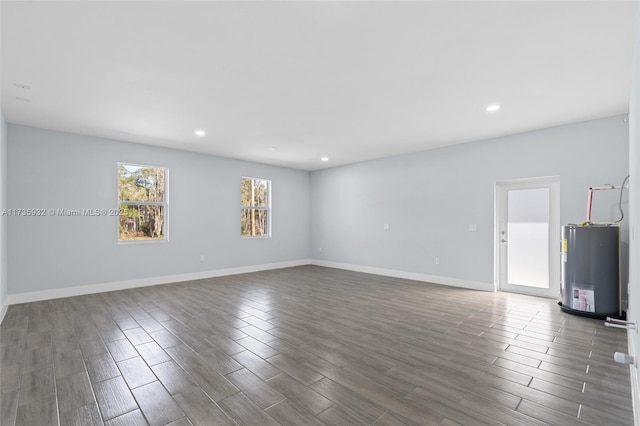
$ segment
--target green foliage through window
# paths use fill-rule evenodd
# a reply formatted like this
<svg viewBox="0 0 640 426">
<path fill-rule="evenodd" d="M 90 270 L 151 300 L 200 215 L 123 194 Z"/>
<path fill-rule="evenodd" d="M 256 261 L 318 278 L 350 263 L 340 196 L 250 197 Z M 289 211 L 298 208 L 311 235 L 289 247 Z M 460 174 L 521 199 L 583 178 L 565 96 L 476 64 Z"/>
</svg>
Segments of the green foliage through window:
<svg viewBox="0 0 640 426">
<path fill-rule="evenodd" d="M 119 163 L 118 168 L 118 183 L 119 221 L 119 241 L 126 241 L 165 240 L 167 206 L 166 193 L 166 168 L 143 166 Z"/>
<path fill-rule="evenodd" d="M 270 180 L 243 177 L 241 185 L 241 236 L 246 237 L 266 237 L 270 236 Z"/>
</svg>

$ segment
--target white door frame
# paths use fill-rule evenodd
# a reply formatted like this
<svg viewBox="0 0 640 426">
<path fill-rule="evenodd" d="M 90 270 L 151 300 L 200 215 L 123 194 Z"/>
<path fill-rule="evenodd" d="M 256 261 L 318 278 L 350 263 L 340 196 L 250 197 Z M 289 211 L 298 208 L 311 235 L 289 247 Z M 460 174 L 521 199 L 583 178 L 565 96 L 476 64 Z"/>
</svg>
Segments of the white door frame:
<svg viewBox="0 0 640 426">
<path fill-rule="evenodd" d="M 556 176 L 544 177 L 503 181 L 496 182 L 495 189 L 494 260 L 494 284 L 497 290 L 514 292 L 551 298 L 558 298 L 560 293 L 560 244 L 561 240 L 560 213 L 560 178 Z M 501 232 L 507 232 L 506 227 L 508 212 L 508 190 L 533 189 L 549 188 L 550 199 L 549 230 L 549 289 L 514 285 L 507 282 L 507 251 L 508 247 Z"/>
</svg>

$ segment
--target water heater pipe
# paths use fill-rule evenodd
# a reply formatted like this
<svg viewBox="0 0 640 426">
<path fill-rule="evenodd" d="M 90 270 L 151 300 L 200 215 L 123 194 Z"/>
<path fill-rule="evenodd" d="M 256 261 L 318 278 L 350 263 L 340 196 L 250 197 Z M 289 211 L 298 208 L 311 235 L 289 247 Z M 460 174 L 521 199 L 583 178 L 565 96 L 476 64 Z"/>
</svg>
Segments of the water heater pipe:
<svg viewBox="0 0 640 426">
<path fill-rule="evenodd" d="M 587 217 L 587 222 L 590 223 L 591 221 L 592 202 L 593 200 L 593 188 L 589 188 L 588 195 Z"/>
<path fill-rule="evenodd" d="M 587 224 L 591 222 L 591 217 L 593 201 L 593 191 L 607 190 L 611 190 L 627 188 L 626 186 L 605 185 L 607 186 L 595 187 L 590 187 L 588 193 L 587 217 Z"/>
</svg>

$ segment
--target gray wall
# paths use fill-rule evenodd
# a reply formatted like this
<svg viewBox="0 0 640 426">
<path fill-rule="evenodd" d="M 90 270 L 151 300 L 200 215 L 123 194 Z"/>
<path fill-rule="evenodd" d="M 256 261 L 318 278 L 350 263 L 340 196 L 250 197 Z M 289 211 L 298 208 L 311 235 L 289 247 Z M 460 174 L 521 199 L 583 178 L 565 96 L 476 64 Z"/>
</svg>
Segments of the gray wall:
<svg viewBox="0 0 640 426">
<path fill-rule="evenodd" d="M 605 183 L 620 184 L 628 172 L 628 127 L 619 116 L 428 151 L 318 171 L 311 173 L 311 257 L 320 260 L 403 271 L 487 283 L 494 282 L 494 191 L 496 181 L 546 176 L 561 176 L 561 223 L 580 223 L 586 220 L 587 188 Z M 596 202 L 594 217 L 605 219 L 618 218 L 615 201 Z M 477 232 L 469 232 L 469 224 L 477 224 Z M 384 223 L 390 224 L 388 232 L 383 229 Z M 435 257 L 440 257 L 440 264 L 435 265 Z"/>
<path fill-rule="evenodd" d="M 310 257 L 321 260 L 425 274 L 484 283 L 493 283 L 494 186 L 496 181 L 541 176 L 561 176 L 561 223 L 582 222 L 585 218 L 586 190 L 589 186 L 621 182 L 628 170 L 628 127 L 619 116 L 582 123 L 329 169 L 312 173 L 185 152 L 19 126 L 8 125 L 8 208 L 114 208 L 116 203 L 116 165 L 118 161 L 170 167 L 170 243 L 142 244 L 117 244 L 117 219 L 113 217 L 82 217 L 8 218 L 9 294 L 305 259 Z M 273 238 L 253 240 L 239 238 L 239 184 L 242 175 L 273 179 Z M 596 203 L 594 217 L 607 220 L 618 216 L 613 196 Z M 477 232 L 468 232 L 469 224 L 477 224 Z"/>
<path fill-rule="evenodd" d="M 7 303 L 7 296 L 8 292 L 7 285 L 7 217 L 3 214 L 0 218 L 0 321 L 2 318 L 2 314 L 4 308 Z M 7 204 L 7 125 L 4 116 L 0 110 L 0 212 L 6 208 Z"/>
<path fill-rule="evenodd" d="M 295 170 L 148 146 L 13 125 L 8 125 L 8 205 L 12 208 L 96 209 L 117 207 L 117 162 L 169 167 L 169 243 L 117 244 L 117 217 L 12 217 L 8 218 L 9 264 L 9 294 L 19 293 L 220 269 L 308 259 L 310 203 L 309 196 L 309 173 Z M 240 185 L 241 175 L 272 179 L 273 238 L 268 239 L 240 239 Z"/>
</svg>

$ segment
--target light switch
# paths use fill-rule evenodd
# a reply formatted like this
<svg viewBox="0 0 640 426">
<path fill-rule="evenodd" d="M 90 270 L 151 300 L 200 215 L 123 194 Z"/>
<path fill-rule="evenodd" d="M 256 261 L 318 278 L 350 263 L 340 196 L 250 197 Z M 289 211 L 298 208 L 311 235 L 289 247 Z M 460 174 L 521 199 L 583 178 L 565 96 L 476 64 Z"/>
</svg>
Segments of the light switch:
<svg viewBox="0 0 640 426">
<path fill-rule="evenodd" d="M 477 225 L 475 224 L 469 224 L 468 229 L 471 232 L 476 232 L 477 230 Z"/>
</svg>

